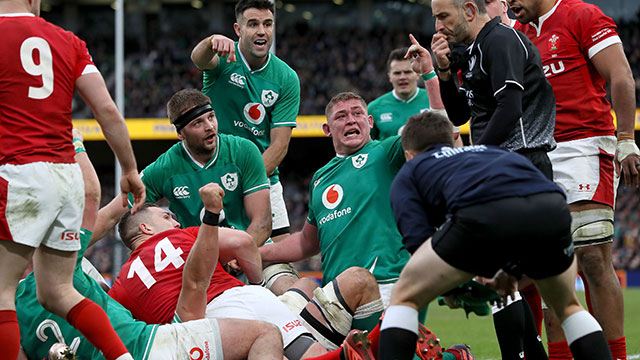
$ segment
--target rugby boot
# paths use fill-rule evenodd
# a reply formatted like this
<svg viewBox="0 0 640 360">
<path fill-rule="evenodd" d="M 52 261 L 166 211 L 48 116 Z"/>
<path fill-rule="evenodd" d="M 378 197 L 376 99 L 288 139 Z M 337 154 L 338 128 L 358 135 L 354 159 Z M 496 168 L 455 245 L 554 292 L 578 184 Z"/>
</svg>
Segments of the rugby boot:
<svg viewBox="0 0 640 360">
<path fill-rule="evenodd" d="M 439 343 L 439 340 L 434 333 L 423 325 L 424 324 L 419 323 L 418 332 L 418 339 L 416 343 L 416 356 L 423 360 L 441 360 L 443 352 L 442 348 Z"/>
<path fill-rule="evenodd" d="M 469 346 L 465 344 L 457 344 L 448 348 L 445 352 L 453 354 L 456 356 L 456 360 L 475 360 L 475 358 L 472 354 Z"/>
<path fill-rule="evenodd" d="M 342 345 L 342 350 L 339 357 L 343 360 L 376 360 L 371 350 L 369 340 L 367 337 L 367 331 L 362 331 L 354 329 L 349 332 Z"/>
</svg>

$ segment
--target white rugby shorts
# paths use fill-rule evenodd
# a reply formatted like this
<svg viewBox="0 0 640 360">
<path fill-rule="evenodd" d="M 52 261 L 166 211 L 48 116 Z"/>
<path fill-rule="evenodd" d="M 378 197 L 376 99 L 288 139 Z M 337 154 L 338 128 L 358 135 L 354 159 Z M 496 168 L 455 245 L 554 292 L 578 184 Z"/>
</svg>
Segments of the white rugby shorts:
<svg viewBox="0 0 640 360">
<path fill-rule="evenodd" d="M 36 162 L 18 165 L 8 164 L 0 165 L 0 239 L 34 247 L 42 245 L 62 251 L 76 251 L 80 249 L 80 237 L 79 233 L 84 209 L 84 184 L 80 168 L 76 163 L 68 164 L 41 162 Z"/>
<path fill-rule="evenodd" d="M 289 227 L 290 225 L 288 214 L 286 206 L 283 195 L 283 189 L 282 185 L 279 180 L 277 183 L 270 186 L 270 200 L 272 215 L 272 231 L 273 231 Z"/>
<path fill-rule="evenodd" d="M 208 359 L 213 360 L 224 360 L 221 338 L 219 328 L 217 321 L 213 319 L 201 319 L 180 323 L 176 323 L 161 325 L 158 328 L 149 353 L 148 359 L 157 360 L 189 359 L 200 360 Z"/>
<path fill-rule="evenodd" d="M 232 318 L 250 320 L 258 320 L 274 324 L 281 332 L 283 339 L 283 343 L 285 348 L 294 340 L 301 335 L 309 332 L 303 325 L 297 315 L 292 312 L 270 291 L 260 286 L 250 285 L 245 286 L 239 286 L 225 291 L 208 303 L 205 316 L 209 319 L 222 318 Z"/>
<path fill-rule="evenodd" d="M 556 149 L 548 153 L 553 167 L 554 182 L 562 188 L 567 196 L 568 204 L 584 200 L 592 201 L 614 207 L 616 194 L 619 178 L 615 175 L 614 156 L 616 151 L 617 139 L 613 136 L 598 136 L 562 142 L 558 142 Z"/>
</svg>

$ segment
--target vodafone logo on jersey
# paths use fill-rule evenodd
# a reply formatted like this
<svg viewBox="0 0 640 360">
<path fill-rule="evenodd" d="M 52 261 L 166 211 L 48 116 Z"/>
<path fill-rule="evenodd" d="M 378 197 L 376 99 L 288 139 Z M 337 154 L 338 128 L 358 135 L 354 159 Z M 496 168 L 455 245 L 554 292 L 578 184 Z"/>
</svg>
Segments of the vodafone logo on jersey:
<svg viewBox="0 0 640 360">
<path fill-rule="evenodd" d="M 261 124 L 266 114 L 266 109 L 262 104 L 258 103 L 247 103 L 244 108 L 243 113 L 246 120 L 255 125 Z"/>
<path fill-rule="evenodd" d="M 324 206 L 328 209 L 334 209 L 339 205 L 342 200 L 343 196 L 343 191 L 342 187 L 338 184 L 333 184 L 326 188 L 322 195 L 322 201 Z"/>
</svg>

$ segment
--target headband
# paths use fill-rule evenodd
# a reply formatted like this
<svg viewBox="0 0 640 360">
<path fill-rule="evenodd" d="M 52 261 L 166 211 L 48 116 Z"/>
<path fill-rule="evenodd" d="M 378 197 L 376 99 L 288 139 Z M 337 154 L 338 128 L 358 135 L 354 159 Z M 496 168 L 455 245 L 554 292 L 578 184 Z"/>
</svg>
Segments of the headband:
<svg viewBox="0 0 640 360">
<path fill-rule="evenodd" d="M 190 123 L 190 122 L 204 114 L 213 110 L 210 104 L 202 104 L 204 105 L 197 106 L 184 113 L 177 118 L 172 122 L 175 127 L 177 132 L 181 130 Z"/>
</svg>

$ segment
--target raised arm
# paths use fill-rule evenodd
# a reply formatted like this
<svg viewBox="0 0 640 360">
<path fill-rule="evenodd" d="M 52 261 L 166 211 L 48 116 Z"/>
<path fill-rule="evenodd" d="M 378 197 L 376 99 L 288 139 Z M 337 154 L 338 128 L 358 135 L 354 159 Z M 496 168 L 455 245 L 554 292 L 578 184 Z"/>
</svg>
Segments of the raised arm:
<svg viewBox="0 0 640 360">
<path fill-rule="evenodd" d="M 182 322 L 204 318 L 207 304 L 207 290 L 218 261 L 219 252 L 218 233 L 218 216 L 222 208 L 222 199 L 225 193 L 217 183 L 210 183 L 200 188 L 199 192 L 205 207 L 205 214 L 195 242 L 184 265 L 182 286 L 176 309 L 176 313 Z"/>
<path fill-rule="evenodd" d="M 222 35 L 214 34 L 203 39 L 193 48 L 191 55 L 191 60 L 198 69 L 203 70 L 214 69 L 218 64 L 218 56 L 224 57 L 228 55 L 227 62 L 236 62 L 235 47 L 234 41 Z"/>
<path fill-rule="evenodd" d="M 98 73 L 91 73 L 80 76 L 76 81 L 76 88 L 83 99 L 89 106 L 92 110 L 102 130 L 107 142 L 115 154 L 118 159 L 123 171 L 120 183 L 121 190 L 124 197 L 123 201 L 126 201 L 126 194 L 130 192 L 134 195 L 134 200 L 133 213 L 145 202 L 145 188 L 139 176 L 136 162 L 132 148 L 127 127 L 125 122 L 108 92 L 102 76 Z"/>
</svg>

